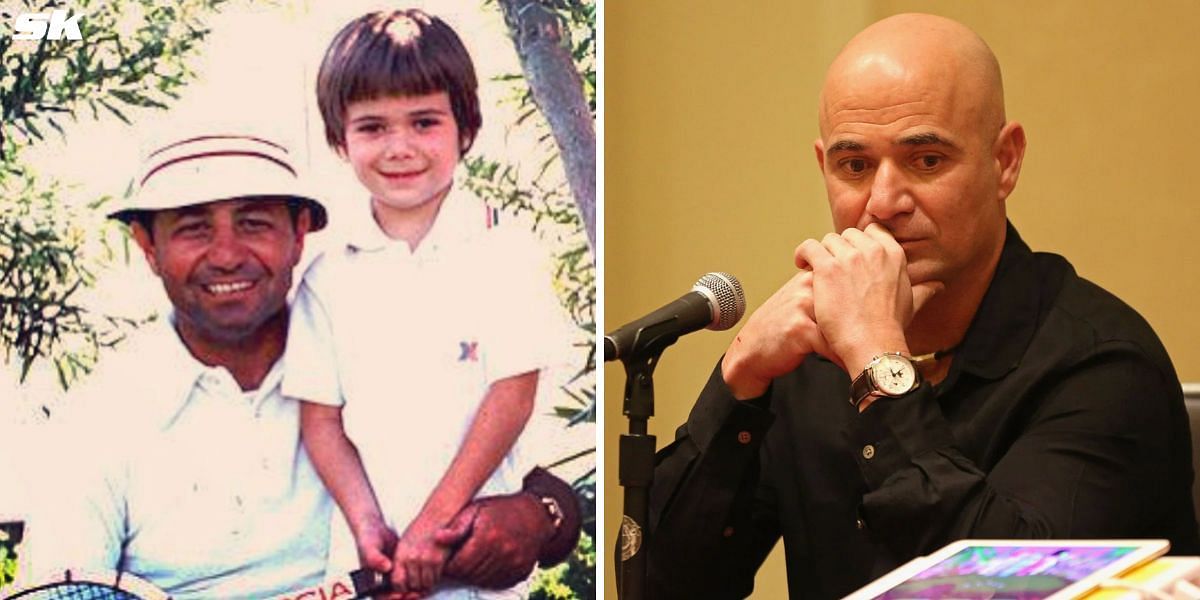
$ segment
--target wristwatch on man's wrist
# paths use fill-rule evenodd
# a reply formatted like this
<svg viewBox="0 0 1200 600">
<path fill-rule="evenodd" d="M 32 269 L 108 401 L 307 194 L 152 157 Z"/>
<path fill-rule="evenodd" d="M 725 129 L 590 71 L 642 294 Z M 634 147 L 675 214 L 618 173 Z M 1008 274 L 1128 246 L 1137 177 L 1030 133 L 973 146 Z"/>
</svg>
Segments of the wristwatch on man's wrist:
<svg viewBox="0 0 1200 600">
<path fill-rule="evenodd" d="M 539 552 L 539 564 L 543 567 L 549 567 L 566 559 L 575 548 L 580 534 L 582 520 L 581 509 L 578 498 L 570 485 L 541 468 L 534 468 L 523 480 L 523 493 L 532 495 L 546 512 L 547 517 L 554 531 Z"/>
<path fill-rule="evenodd" d="M 912 359 L 898 352 L 887 352 L 873 357 L 861 374 L 851 383 L 849 403 L 857 409 L 867 397 L 899 397 L 915 390 L 921 385 L 921 377 Z"/>
</svg>

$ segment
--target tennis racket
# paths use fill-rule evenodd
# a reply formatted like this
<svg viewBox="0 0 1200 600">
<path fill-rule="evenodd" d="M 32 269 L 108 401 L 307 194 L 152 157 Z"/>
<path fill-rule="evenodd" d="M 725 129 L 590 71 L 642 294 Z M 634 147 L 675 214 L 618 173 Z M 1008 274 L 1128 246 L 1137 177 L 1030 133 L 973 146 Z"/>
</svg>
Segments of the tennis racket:
<svg viewBox="0 0 1200 600">
<path fill-rule="evenodd" d="M 98 572 L 80 572 L 68 570 L 62 574 L 60 578 L 39 584 L 6 597 L 11 600 L 168 600 L 170 596 L 155 586 L 128 573 Z"/>
<path fill-rule="evenodd" d="M 34 586 L 5 597 L 10 600 L 170 600 L 170 596 L 152 584 L 128 573 L 96 572 L 80 572 L 67 570 L 60 578 Z M 387 576 L 364 569 L 360 569 L 317 585 L 276 596 L 271 600 L 357 600 L 385 591 L 391 586 Z"/>
</svg>

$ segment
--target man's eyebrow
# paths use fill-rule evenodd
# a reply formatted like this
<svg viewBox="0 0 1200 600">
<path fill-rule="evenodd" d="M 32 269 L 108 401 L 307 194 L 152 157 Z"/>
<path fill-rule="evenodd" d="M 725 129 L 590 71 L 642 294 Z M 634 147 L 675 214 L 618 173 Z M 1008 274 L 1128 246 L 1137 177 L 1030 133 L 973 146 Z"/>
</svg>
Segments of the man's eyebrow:
<svg viewBox="0 0 1200 600">
<path fill-rule="evenodd" d="M 951 142 L 932 132 L 912 134 L 901 138 L 896 142 L 900 145 L 913 146 L 936 145 L 946 146 L 952 148 L 957 148 L 957 146 Z"/>
<path fill-rule="evenodd" d="M 205 216 L 208 211 L 208 207 L 203 204 L 196 205 L 190 205 L 173 209 L 174 214 L 177 219 L 186 217 Z"/>
<path fill-rule="evenodd" d="M 287 200 L 283 198 L 269 197 L 260 197 L 243 203 L 235 208 L 235 214 L 242 215 L 249 213 L 259 213 L 270 212 L 274 207 L 287 204 Z"/>
<path fill-rule="evenodd" d="M 827 156 L 840 152 L 859 152 L 865 150 L 866 146 L 860 142 L 849 140 L 839 140 L 827 148 L 826 153 Z"/>
</svg>

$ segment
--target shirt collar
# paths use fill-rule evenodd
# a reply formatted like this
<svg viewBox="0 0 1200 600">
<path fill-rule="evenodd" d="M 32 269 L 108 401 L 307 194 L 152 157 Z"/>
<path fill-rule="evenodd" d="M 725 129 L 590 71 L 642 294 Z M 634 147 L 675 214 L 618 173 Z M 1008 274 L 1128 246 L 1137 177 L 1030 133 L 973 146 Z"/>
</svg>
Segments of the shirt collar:
<svg viewBox="0 0 1200 600">
<path fill-rule="evenodd" d="M 1019 366 L 1045 312 L 1052 304 L 1059 288 L 1058 284 L 1047 288 L 1047 282 L 1061 283 L 1062 277 L 1047 277 L 1044 271 L 1048 265 L 1036 260 L 1034 254 L 1021 238 L 1012 224 L 1008 222 L 1004 245 L 993 279 L 957 352 L 954 368 L 988 379 L 1000 378 Z M 1058 260 L 1050 265 L 1066 265 L 1065 260 L 1054 256 Z"/>
<path fill-rule="evenodd" d="M 348 248 L 357 251 L 377 251 L 386 248 L 392 241 L 382 230 L 374 219 L 371 207 L 371 202 L 368 198 L 366 201 L 358 202 L 356 207 L 352 210 L 345 211 L 346 226 L 344 226 L 346 244 Z"/>
<path fill-rule="evenodd" d="M 468 191 L 464 191 L 462 184 L 456 180 L 442 202 L 433 224 L 414 254 L 433 252 L 444 246 L 472 236 L 485 229 L 488 223 L 485 204 Z M 388 237 L 376 222 L 371 209 L 371 203 L 368 199 L 346 215 L 346 246 L 353 251 L 374 252 L 397 246 L 407 249 L 407 244 Z"/>
<path fill-rule="evenodd" d="M 175 314 L 171 310 L 166 317 L 147 326 L 153 329 L 148 333 L 152 338 L 153 352 L 145 355 L 156 363 L 156 368 L 146 371 L 150 373 L 173 374 L 164 378 L 165 388 L 154 392 L 162 396 L 161 414 L 155 415 L 155 423 L 162 429 L 166 429 L 183 413 L 194 394 L 200 387 L 211 387 L 213 377 L 222 377 L 221 372 L 232 381 L 232 374 L 223 367 L 211 367 L 200 362 L 186 347 L 174 326 Z M 254 404 L 258 406 L 281 381 L 283 372 L 281 358 L 274 363 L 256 392 Z"/>
</svg>

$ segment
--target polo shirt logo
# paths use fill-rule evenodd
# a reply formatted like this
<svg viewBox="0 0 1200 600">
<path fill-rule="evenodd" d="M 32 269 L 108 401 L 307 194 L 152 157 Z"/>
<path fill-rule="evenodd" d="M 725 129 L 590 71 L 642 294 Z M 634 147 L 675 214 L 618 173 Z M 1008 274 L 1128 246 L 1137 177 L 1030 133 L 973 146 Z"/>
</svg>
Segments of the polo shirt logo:
<svg viewBox="0 0 1200 600">
<path fill-rule="evenodd" d="M 478 341 L 460 341 L 460 347 L 461 353 L 458 359 L 459 362 L 478 362 L 478 357 L 477 351 L 478 347 Z"/>
</svg>

